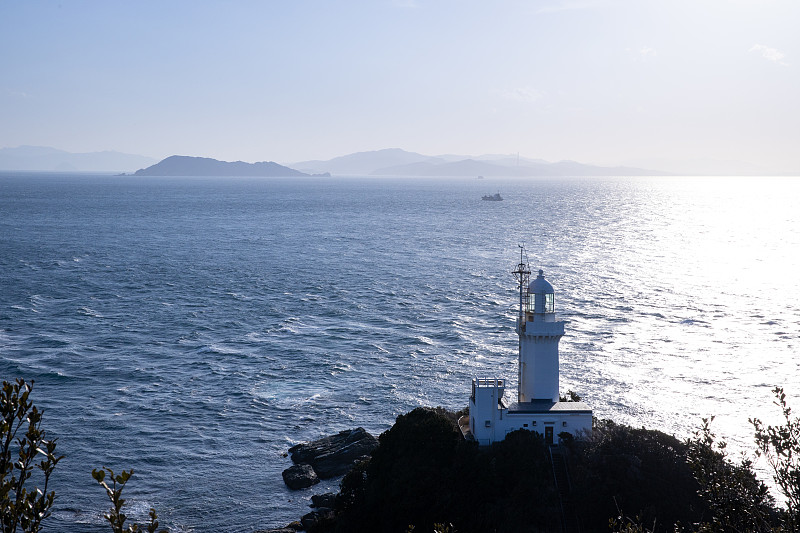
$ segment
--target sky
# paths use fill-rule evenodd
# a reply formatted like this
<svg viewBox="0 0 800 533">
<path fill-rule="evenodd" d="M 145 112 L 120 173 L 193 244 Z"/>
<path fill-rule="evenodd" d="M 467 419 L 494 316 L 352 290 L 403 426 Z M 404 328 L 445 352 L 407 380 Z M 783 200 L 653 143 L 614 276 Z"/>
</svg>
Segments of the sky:
<svg viewBox="0 0 800 533">
<path fill-rule="evenodd" d="M 226 160 L 294 162 L 385 148 L 400 148 L 425 154 L 513 154 L 552 161 L 567 159 L 601 165 L 636 164 L 657 168 L 697 160 L 745 162 L 775 172 L 800 173 L 800 3 L 795 0 L 479 0 L 272 1 L 268 0 L 89 0 L 0 0 L 0 147 L 49 146 L 73 152 L 117 151 L 161 158 L 174 154 L 211 157 Z"/>
</svg>

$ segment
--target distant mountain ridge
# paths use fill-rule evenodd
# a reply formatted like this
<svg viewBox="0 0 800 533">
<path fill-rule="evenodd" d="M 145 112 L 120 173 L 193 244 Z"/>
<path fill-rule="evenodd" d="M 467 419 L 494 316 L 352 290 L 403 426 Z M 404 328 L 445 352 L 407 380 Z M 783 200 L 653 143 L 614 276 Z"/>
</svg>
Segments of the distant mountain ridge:
<svg viewBox="0 0 800 533">
<path fill-rule="evenodd" d="M 673 175 L 696 176 L 776 176 L 797 174 L 777 172 L 769 168 L 741 161 L 705 159 L 682 160 L 660 159 L 630 159 L 621 166 L 599 166 L 570 161 L 551 162 L 544 160 L 521 157 L 517 154 L 486 154 L 478 156 L 450 154 L 431 156 L 395 148 L 354 153 L 325 160 L 310 160 L 282 165 L 274 162 L 246 163 L 241 161 L 229 162 L 200 157 L 192 163 L 190 156 L 170 156 L 188 158 L 181 163 L 170 158 L 161 161 L 145 156 L 109 151 L 86 153 L 72 153 L 50 147 L 36 146 L 19 146 L 15 148 L 0 148 L 0 171 L 43 171 L 133 173 L 143 175 L 295 176 L 310 175 L 371 176 L 417 176 L 422 177 L 453 176 L 518 177 L 551 176 L 652 176 Z"/>
<path fill-rule="evenodd" d="M 356 153 L 324 161 L 317 160 L 294 163 L 291 165 L 306 172 L 318 172 L 325 171 L 342 175 L 407 176 L 483 176 L 496 177 L 562 176 L 667 175 L 664 172 L 633 167 L 607 167 L 588 165 L 571 161 L 562 161 L 553 163 L 538 159 L 531 159 L 508 155 L 485 155 L 476 157 L 452 155 L 428 156 L 399 149 L 386 149 L 377 151 Z"/>
<path fill-rule="evenodd" d="M 18 171 L 67 171 L 114 172 L 129 171 L 156 163 L 155 159 L 139 155 L 108 151 L 85 153 L 73 153 L 49 147 L 23 145 L 15 148 L 0 148 L 0 169 Z"/>
<path fill-rule="evenodd" d="M 293 168 L 296 168 L 304 172 L 328 172 L 336 174 L 369 175 L 379 168 L 412 164 L 421 162 L 440 163 L 447 161 L 441 158 L 428 156 L 395 148 L 374 151 L 359 152 L 333 158 L 329 160 L 314 160 L 288 164 Z"/>
<path fill-rule="evenodd" d="M 447 163 L 433 164 L 424 162 L 384 168 L 373 171 L 370 175 L 423 176 L 469 176 L 474 175 L 512 177 L 557 176 L 598 176 L 621 175 L 627 176 L 650 175 L 664 175 L 660 172 L 630 167 L 604 167 L 587 165 L 570 161 L 566 161 L 555 163 L 547 163 L 508 165 L 470 159 Z"/>
<path fill-rule="evenodd" d="M 173 155 L 149 167 L 135 171 L 134 175 L 139 176 L 244 176 L 277 177 L 310 176 L 307 174 L 274 162 L 266 162 L 248 163 L 240 161 L 232 162 L 227 162 L 209 158 Z"/>
</svg>

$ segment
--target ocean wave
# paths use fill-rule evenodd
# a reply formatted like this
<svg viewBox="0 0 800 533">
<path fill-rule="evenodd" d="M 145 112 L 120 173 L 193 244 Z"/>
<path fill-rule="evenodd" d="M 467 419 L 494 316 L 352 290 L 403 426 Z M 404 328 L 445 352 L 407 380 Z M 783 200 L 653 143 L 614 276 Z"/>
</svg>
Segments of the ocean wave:
<svg viewBox="0 0 800 533">
<path fill-rule="evenodd" d="M 106 318 L 102 314 L 86 306 L 78 307 L 78 313 L 82 315 L 94 318 Z"/>
</svg>

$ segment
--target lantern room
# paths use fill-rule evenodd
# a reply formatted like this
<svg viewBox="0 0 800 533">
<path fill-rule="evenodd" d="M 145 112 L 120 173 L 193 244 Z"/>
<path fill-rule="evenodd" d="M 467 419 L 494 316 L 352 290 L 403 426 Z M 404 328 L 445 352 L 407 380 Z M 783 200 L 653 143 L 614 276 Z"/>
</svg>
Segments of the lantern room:
<svg viewBox="0 0 800 533">
<path fill-rule="evenodd" d="M 554 290 L 552 285 L 544 278 L 543 271 L 540 269 L 536 278 L 529 283 L 526 297 L 525 308 L 527 321 L 555 321 L 554 296 Z"/>
</svg>

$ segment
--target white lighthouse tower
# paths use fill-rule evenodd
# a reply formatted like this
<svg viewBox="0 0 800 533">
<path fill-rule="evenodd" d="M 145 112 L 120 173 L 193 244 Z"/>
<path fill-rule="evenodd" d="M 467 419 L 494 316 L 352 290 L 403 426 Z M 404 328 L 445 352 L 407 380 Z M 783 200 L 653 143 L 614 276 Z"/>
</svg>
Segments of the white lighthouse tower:
<svg viewBox="0 0 800 533">
<path fill-rule="evenodd" d="M 520 403 L 536 400 L 549 400 L 557 403 L 559 397 L 559 342 L 564 333 L 564 322 L 555 320 L 554 291 L 552 286 L 544 277 L 542 269 L 538 271 L 538 276 L 528 284 L 527 279 L 530 272 L 522 261 L 514 273 L 520 280 L 520 288 L 522 308 L 517 318 L 516 330 L 519 336 L 519 382 L 518 399 Z M 527 294 L 522 290 L 527 283 Z"/>
<path fill-rule="evenodd" d="M 524 429 L 541 433 L 547 444 L 554 444 L 564 432 L 579 437 L 590 434 L 592 426 L 592 410 L 585 402 L 560 401 L 559 386 L 559 342 L 565 331 L 564 322 L 556 320 L 555 309 L 555 292 L 553 286 L 545 279 L 543 271 L 539 270 L 536 278 L 530 280 L 531 273 L 521 248 L 519 263 L 513 273 L 519 284 L 519 310 L 515 327 L 519 338 L 519 385 L 517 402 L 509 403 L 504 396 L 505 390 L 505 380 L 496 378 L 474 378 L 472 382 L 468 419 L 464 418 L 459 423 L 465 436 L 472 435 L 482 446 L 501 440 L 512 431 Z"/>
</svg>

